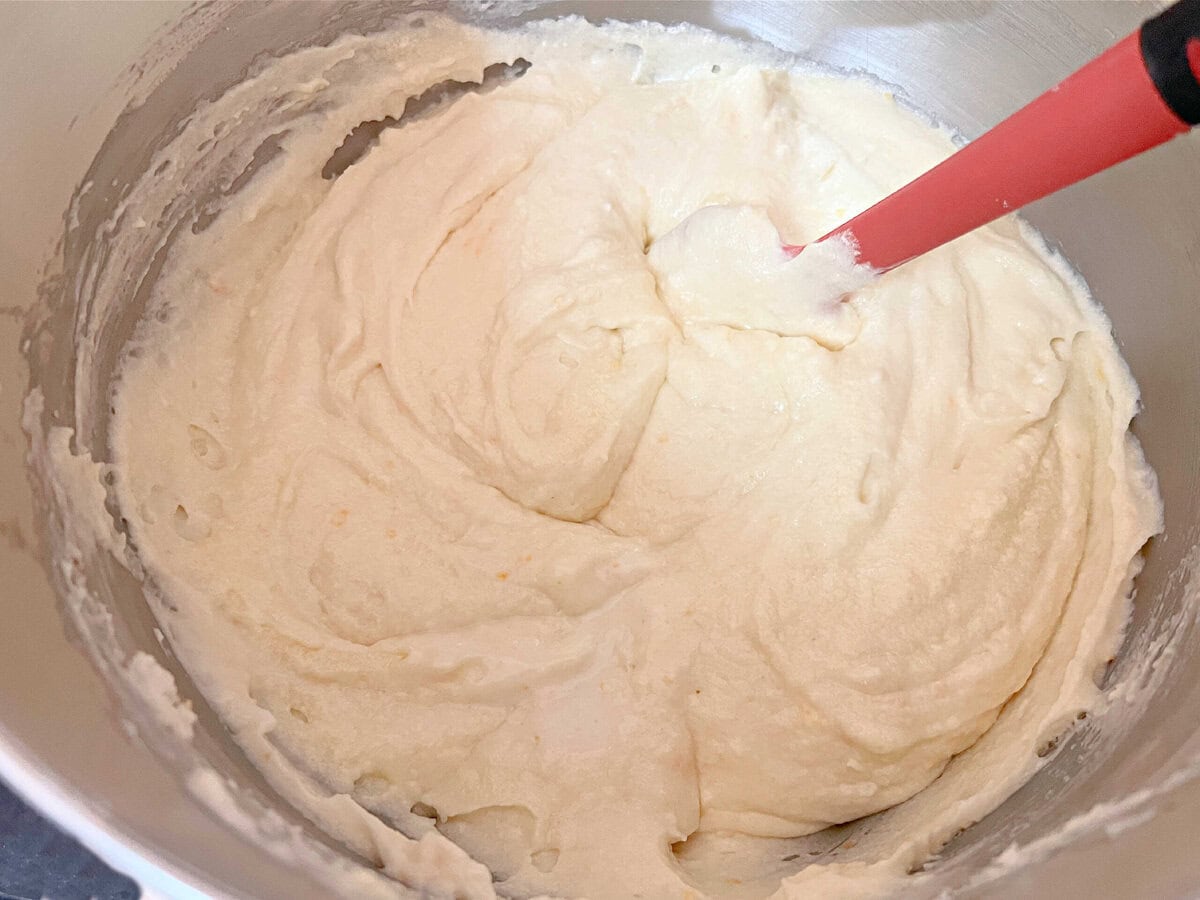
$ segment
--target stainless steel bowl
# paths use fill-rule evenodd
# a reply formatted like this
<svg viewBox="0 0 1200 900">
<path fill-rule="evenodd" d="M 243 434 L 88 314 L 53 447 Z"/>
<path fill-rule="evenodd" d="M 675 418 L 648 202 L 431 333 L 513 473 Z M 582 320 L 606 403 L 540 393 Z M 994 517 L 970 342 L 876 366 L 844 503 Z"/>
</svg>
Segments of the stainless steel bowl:
<svg viewBox="0 0 1200 900">
<path fill-rule="evenodd" d="M 118 265 L 111 249 L 125 235 L 107 225 L 152 156 L 197 104 L 226 90 L 266 56 L 384 26 L 403 12 L 446 3 L 220 5 L 68 4 L 0 6 L 0 197 L 0 570 L 4 577 L 0 661 L 0 774 L 27 798 L 152 892 L 173 896 L 328 897 L 328 872 L 360 864 L 282 805 L 232 743 L 158 636 L 136 581 L 101 553 L 78 547 L 76 564 L 47 566 L 39 537 L 70 538 L 70 523 L 33 497 L 19 422 L 29 368 L 47 395 L 46 420 L 78 427 L 77 444 L 104 458 L 103 382 L 156 274 L 153 232 Z M 1034 206 L 1027 215 L 1077 266 L 1109 313 L 1146 403 L 1135 427 L 1160 478 L 1168 529 L 1151 547 L 1124 651 L 1106 679 L 1119 698 L 1112 713 L 1073 732 L 1042 771 L 1000 808 L 950 842 L 910 893 L 919 897 L 951 888 L 965 896 L 1160 897 L 1200 895 L 1200 856 L 1194 849 L 1200 818 L 1200 649 L 1195 614 L 1200 598 L 1200 142 L 1194 134 Z M 1153 13 L 1158 4 L 1095 2 L 566 2 L 449 4 L 452 14 L 500 23 L 561 14 L 692 23 L 764 41 L 834 67 L 865 71 L 898 86 L 902 95 L 970 138 L 1043 90 Z M 151 654 L 170 670 L 199 715 L 197 739 L 186 743 L 157 721 L 128 682 L 127 664 L 135 650 Z M 80 316 L 113 284 L 122 300 L 101 318 L 100 359 L 82 383 L 76 365 Z M 62 594 L 86 583 L 93 600 L 64 624 Z M 223 774 L 198 795 L 186 775 L 202 762 Z M 201 797 L 229 788 L 226 818 L 217 817 Z M 1012 845 L 1025 848 L 1026 865 L 1010 866 Z M 181 222 L 196 211 L 185 202 L 172 214 Z"/>
</svg>

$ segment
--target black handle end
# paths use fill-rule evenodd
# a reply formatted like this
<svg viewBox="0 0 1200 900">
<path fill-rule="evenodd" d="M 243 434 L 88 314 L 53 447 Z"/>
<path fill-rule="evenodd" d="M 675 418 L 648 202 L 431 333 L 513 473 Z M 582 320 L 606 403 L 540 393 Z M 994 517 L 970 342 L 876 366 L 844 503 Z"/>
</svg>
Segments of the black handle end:
<svg viewBox="0 0 1200 900">
<path fill-rule="evenodd" d="M 1140 31 L 1139 41 L 1142 57 L 1148 72 L 1164 101 L 1180 119 L 1190 125 L 1200 124 L 1200 0 L 1180 0 L 1155 17 L 1145 22 Z"/>
</svg>

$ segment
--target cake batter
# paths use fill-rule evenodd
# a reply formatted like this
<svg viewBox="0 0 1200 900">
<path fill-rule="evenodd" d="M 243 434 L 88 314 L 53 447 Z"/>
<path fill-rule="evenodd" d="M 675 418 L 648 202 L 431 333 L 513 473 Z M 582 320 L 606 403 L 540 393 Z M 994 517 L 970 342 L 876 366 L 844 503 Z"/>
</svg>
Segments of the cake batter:
<svg viewBox="0 0 1200 900">
<path fill-rule="evenodd" d="M 987 814 L 1038 767 L 1038 752 L 1098 699 L 1092 673 L 1116 651 L 1138 550 L 1160 523 L 1154 482 L 1128 429 L 1138 396 L 1102 316 L 1079 281 L 1013 218 L 995 223 L 876 280 L 841 243 L 816 246 L 789 262 L 780 244 L 811 241 L 950 154 L 953 142 L 875 85 L 822 72 L 699 31 L 567 21 L 496 34 L 430 18 L 417 33 L 356 39 L 284 84 L 270 67 L 239 89 L 348 96 L 353 119 L 399 118 L 406 100 L 443 81 L 479 82 L 493 63 L 528 62 L 527 72 L 381 131 L 377 145 L 332 179 L 325 164 L 348 132 L 336 103 L 278 139 L 279 153 L 204 226 L 176 241 L 113 401 L 114 490 L 177 652 L 246 752 L 293 803 L 388 874 L 433 896 L 683 897 L 730 892 L 819 898 L 891 890 L 956 830 Z M 703 876 L 700 860 L 725 845 L 772 855 L 781 842 L 894 807 L 843 853 L 742 885 Z"/>
</svg>

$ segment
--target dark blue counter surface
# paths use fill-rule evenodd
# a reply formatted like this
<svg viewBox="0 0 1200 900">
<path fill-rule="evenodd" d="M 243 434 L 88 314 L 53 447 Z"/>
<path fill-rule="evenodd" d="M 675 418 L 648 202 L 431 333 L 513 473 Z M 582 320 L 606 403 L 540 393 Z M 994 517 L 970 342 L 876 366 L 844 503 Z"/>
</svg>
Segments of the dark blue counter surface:
<svg viewBox="0 0 1200 900">
<path fill-rule="evenodd" d="M 28 807 L 0 781 L 0 898 L 63 900 L 137 900 L 140 891 L 133 881 L 115 872 L 79 844 Z"/>
</svg>

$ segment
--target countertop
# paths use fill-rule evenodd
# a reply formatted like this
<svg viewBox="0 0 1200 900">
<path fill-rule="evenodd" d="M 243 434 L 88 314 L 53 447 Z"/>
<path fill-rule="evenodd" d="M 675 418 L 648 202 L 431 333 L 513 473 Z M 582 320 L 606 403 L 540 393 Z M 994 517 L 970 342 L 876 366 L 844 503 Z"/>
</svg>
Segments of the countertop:
<svg viewBox="0 0 1200 900">
<path fill-rule="evenodd" d="M 77 842 L 32 810 L 0 781 L 0 900 L 92 900 L 136 900 L 140 892 L 134 882 L 112 870 Z"/>
</svg>

